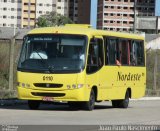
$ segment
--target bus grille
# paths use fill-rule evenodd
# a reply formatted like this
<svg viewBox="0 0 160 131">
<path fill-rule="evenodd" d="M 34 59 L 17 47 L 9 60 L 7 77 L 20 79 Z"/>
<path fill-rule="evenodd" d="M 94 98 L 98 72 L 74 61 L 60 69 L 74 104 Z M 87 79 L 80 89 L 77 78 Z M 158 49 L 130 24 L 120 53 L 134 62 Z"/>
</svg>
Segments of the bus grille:
<svg viewBox="0 0 160 131">
<path fill-rule="evenodd" d="M 59 88 L 63 87 L 63 84 L 58 84 L 44 83 L 34 83 L 35 88 L 36 87 L 47 88 Z"/>
<path fill-rule="evenodd" d="M 42 96 L 55 97 L 61 97 L 66 95 L 63 93 L 44 93 L 32 92 L 32 95 L 37 96 Z"/>
</svg>

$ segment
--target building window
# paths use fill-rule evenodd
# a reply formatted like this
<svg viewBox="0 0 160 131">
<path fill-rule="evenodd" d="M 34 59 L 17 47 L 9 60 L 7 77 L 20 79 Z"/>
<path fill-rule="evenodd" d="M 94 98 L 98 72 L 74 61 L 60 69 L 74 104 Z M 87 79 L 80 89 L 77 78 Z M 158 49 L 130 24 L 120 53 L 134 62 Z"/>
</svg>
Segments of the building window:
<svg viewBox="0 0 160 131">
<path fill-rule="evenodd" d="M 7 2 L 7 0 L 4 0 L 4 2 Z"/>
<path fill-rule="evenodd" d="M 2 9 L 5 11 L 8 9 L 6 7 Z"/>
<path fill-rule="evenodd" d="M 11 3 L 15 3 L 15 0 L 11 0 Z"/>
<path fill-rule="evenodd" d="M 21 19 L 21 16 L 17 16 L 17 19 Z"/>
<path fill-rule="evenodd" d="M 14 19 L 14 16 L 11 16 L 11 19 Z"/>
<path fill-rule="evenodd" d="M 6 19 L 8 17 L 5 15 L 4 14 L 3 19 Z"/>
<path fill-rule="evenodd" d="M 11 27 L 14 27 L 14 24 L 11 24 Z"/>
<path fill-rule="evenodd" d="M 46 4 L 47 7 L 51 6 L 49 5 L 51 4 Z"/>
<path fill-rule="evenodd" d="M 6 25 L 6 23 L 3 23 L 3 27 L 7 26 Z"/>
<path fill-rule="evenodd" d="M 41 4 L 40 2 L 39 6 L 43 6 L 42 2 Z"/>
<path fill-rule="evenodd" d="M 11 7 L 11 11 L 14 11 L 16 9 L 12 8 Z"/>
<path fill-rule="evenodd" d="M 52 7 L 56 7 L 56 4 L 52 4 Z"/>
<path fill-rule="evenodd" d="M 18 3 L 22 3 L 22 1 L 20 0 L 18 0 Z"/>
<path fill-rule="evenodd" d="M 21 11 L 21 8 L 18 8 L 17 11 Z"/>
</svg>

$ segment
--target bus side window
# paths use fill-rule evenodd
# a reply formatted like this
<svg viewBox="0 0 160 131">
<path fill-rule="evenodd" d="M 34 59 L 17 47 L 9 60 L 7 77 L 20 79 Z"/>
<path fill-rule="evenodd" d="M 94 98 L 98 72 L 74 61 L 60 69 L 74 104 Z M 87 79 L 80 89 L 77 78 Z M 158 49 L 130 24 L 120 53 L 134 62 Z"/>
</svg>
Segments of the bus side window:
<svg viewBox="0 0 160 131">
<path fill-rule="evenodd" d="M 143 46 L 143 41 L 132 41 L 131 48 L 132 46 L 131 51 L 132 49 L 131 58 L 131 65 L 136 66 L 140 66 L 144 65 L 144 46 L 143 48 L 144 44 Z"/>
<path fill-rule="evenodd" d="M 117 40 L 114 38 L 107 38 L 105 46 L 106 46 L 106 54 L 105 52 L 107 60 L 105 61 L 107 61 L 109 65 L 115 65 L 116 59 L 116 46 Z"/>
<path fill-rule="evenodd" d="M 144 66 L 144 48 L 143 41 L 139 41 L 138 44 L 137 58 L 137 62 L 139 66 Z"/>
<path fill-rule="evenodd" d="M 124 65 L 130 65 L 130 55 L 129 44 L 129 40 L 125 39 L 120 39 L 119 41 L 121 56 L 121 63 Z"/>
<path fill-rule="evenodd" d="M 133 66 L 136 66 L 138 64 L 137 61 L 137 53 L 138 49 L 137 42 L 136 41 L 132 41 L 132 46 L 131 44 L 132 48 L 132 53 L 131 62 Z"/>
</svg>

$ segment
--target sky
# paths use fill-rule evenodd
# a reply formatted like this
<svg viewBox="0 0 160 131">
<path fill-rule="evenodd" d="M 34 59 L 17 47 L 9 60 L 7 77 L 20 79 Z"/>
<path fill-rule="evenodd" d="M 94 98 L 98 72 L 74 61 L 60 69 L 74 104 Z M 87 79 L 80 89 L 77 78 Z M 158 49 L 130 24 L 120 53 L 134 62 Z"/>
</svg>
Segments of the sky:
<svg viewBox="0 0 160 131">
<path fill-rule="evenodd" d="M 156 16 L 160 16 L 160 0 L 156 0 L 155 15 Z"/>
<path fill-rule="evenodd" d="M 97 24 L 96 20 L 97 22 L 97 0 L 91 0 L 91 15 L 90 22 L 92 26 L 92 27 L 96 29 Z"/>
</svg>

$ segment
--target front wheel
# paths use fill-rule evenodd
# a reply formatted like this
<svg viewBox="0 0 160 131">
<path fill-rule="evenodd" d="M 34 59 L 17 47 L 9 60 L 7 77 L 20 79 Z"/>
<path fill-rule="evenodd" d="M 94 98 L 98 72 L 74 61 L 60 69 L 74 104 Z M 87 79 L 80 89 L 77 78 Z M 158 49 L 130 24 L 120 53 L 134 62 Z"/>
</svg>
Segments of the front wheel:
<svg viewBox="0 0 160 131">
<path fill-rule="evenodd" d="M 89 101 L 83 103 L 85 109 L 91 111 L 94 109 L 95 103 L 95 94 L 92 88 L 90 95 Z"/>
<path fill-rule="evenodd" d="M 40 101 L 34 100 L 28 100 L 28 105 L 29 109 L 36 110 L 38 109 L 40 105 Z"/>
</svg>

